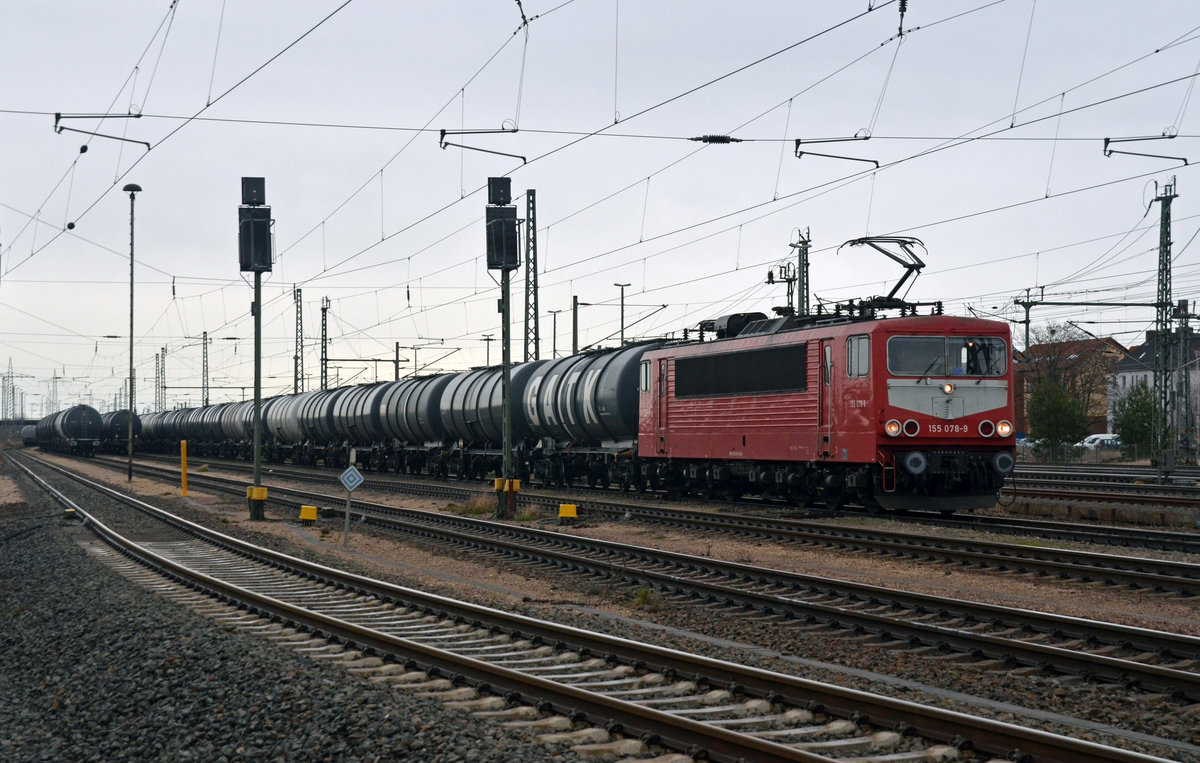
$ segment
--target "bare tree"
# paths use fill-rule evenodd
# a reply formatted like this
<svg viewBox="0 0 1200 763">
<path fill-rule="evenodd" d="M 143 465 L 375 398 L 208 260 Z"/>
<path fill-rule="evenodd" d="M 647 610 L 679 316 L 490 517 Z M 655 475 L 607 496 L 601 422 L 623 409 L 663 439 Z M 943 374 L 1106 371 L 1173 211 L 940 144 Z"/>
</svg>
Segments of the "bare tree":
<svg viewBox="0 0 1200 763">
<path fill-rule="evenodd" d="M 1088 335 L 1073 325 L 1052 323 L 1034 330 L 1033 342 L 1026 352 L 1026 389 L 1032 397 L 1040 386 L 1051 385 L 1060 389 L 1079 404 L 1086 415 L 1085 430 L 1106 430 L 1109 392 L 1113 366 L 1123 357 L 1124 349 L 1113 339 L 1099 339 Z"/>
</svg>

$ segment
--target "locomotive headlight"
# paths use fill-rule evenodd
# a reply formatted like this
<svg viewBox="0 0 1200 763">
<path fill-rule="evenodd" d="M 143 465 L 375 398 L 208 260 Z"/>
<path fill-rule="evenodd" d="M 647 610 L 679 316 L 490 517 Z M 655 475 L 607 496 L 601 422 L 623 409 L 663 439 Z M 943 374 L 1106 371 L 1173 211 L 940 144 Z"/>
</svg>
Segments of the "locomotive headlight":
<svg viewBox="0 0 1200 763">
<path fill-rule="evenodd" d="M 991 437 L 995 434 L 996 428 L 992 421 L 984 420 L 978 424 L 978 430 L 981 437 Z"/>
<path fill-rule="evenodd" d="M 899 420 L 893 419 L 885 423 L 885 431 L 888 436 L 895 437 L 901 433 L 902 428 Z"/>
<path fill-rule="evenodd" d="M 1006 420 L 999 421 L 996 426 L 996 432 L 999 437 L 1008 437 L 1013 433 L 1012 423 Z"/>
<path fill-rule="evenodd" d="M 906 436 L 912 437 L 918 435 L 920 432 L 920 425 L 916 420 L 910 419 L 904 422 L 903 427 L 903 431 Z"/>
<path fill-rule="evenodd" d="M 951 394 L 954 390 L 954 384 L 947 382 L 942 385 L 942 391 L 947 395 Z"/>
</svg>

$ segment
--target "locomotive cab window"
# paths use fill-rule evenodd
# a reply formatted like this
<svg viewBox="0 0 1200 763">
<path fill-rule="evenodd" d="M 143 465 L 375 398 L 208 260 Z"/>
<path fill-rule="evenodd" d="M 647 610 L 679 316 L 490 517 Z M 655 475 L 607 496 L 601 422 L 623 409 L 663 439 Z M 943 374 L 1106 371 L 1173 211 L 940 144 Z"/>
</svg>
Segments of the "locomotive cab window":
<svg viewBox="0 0 1200 763">
<path fill-rule="evenodd" d="M 922 377 L 932 375 L 1002 376 L 1007 370 L 1007 344 L 1003 339 L 996 337 L 969 337 L 893 336 L 888 340 L 887 349 L 888 370 L 892 375 Z"/>
<path fill-rule="evenodd" d="M 647 392 L 650 390 L 651 370 L 651 364 L 649 360 L 640 362 L 639 392 Z"/>
<path fill-rule="evenodd" d="M 865 335 L 847 337 L 847 376 L 852 377 L 865 377 L 869 375 L 869 357 L 870 337 Z"/>
</svg>

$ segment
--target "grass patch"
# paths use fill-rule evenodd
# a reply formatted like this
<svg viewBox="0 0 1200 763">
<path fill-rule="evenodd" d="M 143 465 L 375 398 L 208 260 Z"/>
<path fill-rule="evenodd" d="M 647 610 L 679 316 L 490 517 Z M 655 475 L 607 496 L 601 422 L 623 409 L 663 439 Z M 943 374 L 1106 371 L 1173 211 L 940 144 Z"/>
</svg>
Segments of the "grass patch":
<svg viewBox="0 0 1200 763">
<path fill-rule="evenodd" d="M 1019 538 L 1008 541 L 1015 545 L 1028 546 L 1041 548 L 1051 546 L 1047 542 L 1041 539 Z"/>
<path fill-rule="evenodd" d="M 494 514 L 497 507 L 497 499 L 491 495 L 481 494 L 472 498 L 464 505 L 452 504 L 446 508 L 452 513 L 469 516 L 484 516 Z"/>
<path fill-rule="evenodd" d="M 655 611 L 661 608 L 661 600 L 658 594 L 654 591 L 644 586 L 637 589 L 633 598 L 633 605 L 637 608 L 649 611 Z"/>
</svg>

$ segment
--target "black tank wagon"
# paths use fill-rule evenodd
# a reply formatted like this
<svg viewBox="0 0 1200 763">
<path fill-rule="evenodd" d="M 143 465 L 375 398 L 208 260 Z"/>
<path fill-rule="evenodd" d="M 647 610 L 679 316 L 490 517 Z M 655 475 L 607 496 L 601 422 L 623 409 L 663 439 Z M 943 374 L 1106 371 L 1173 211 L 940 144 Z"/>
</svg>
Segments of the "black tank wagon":
<svg viewBox="0 0 1200 763">
<path fill-rule="evenodd" d="M 78 405 L 50 415 L 39 421 L 35 428 L 38 446 L 44 449 L 84 456 L 93 456 L 99 448 L 103 439 L 104 423 L 100 413 L 90 406 Z"/>
<path fill-rule="evenodd" d="M 101 449 L 110 453 L 128 453 L 130 417 L 132 417 L 133 433 L 136 449 L 136 440 L 140 436 L 142 428 L 142 420 L 137 414 L 127 410 L 112 411 L 101 414 L 102 428 L 102 438 Z"/>
</svg>

